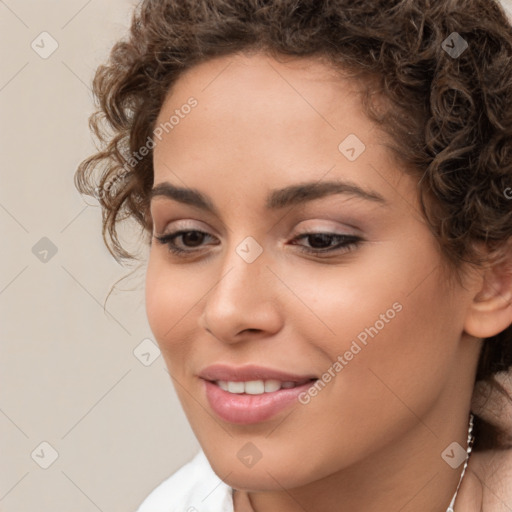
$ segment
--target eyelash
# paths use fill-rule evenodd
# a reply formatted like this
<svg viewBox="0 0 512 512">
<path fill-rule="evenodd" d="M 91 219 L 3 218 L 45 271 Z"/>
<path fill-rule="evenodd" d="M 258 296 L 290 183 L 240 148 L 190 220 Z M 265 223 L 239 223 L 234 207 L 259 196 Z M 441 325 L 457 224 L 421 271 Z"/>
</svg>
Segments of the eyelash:
<svg viewBox="0 0 512 512">
<path fill-rule="evenodd" d="M 333 247 L 325 249 L 308 249 L 303 246 L 299 246 L 301 251 L 306 253 L 320 256 L 327 253 L 346 253 L 354 249 L 363 241 L 359 236 L 322 232 L 307 232 L 299 235 L 293 239 L 294 241 L 315 236 L 326 236 L 332 238 L 337 238 L 342 240 L 340 243 Z M 179 230 L 168 234 L 154 237 L 161 245 L 167 245 L 169 252 L 179 257 L 187 257 L 198 250 L 193 249 L 189 250 L 185 250 L 177 247 L 173 240 L 188 233 L 199 233 L 203 235 L 212 236 L 200 230 Z"/>
</svg>

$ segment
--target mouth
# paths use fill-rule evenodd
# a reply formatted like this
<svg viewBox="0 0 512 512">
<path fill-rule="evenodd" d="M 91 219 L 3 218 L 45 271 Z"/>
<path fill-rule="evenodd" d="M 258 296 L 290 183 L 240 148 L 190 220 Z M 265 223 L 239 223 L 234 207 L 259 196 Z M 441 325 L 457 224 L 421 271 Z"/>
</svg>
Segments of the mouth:
<svg viewBox="0 0 512 512">
<path fill-rule="evenodd" d="M 224 391 L 233 394 L 261 395 L 276 392 L 282 389 L 291 389 L 302 386 L 309 382 L 313 382 L 317 379 L 312 378 L 308 378 L 297 381 L 282 381 L 275 379 L 259 380 L 237 381 L 223 381 L 225 380 L 210 381 Z"/>
<path fill-rule="evenodd" d="M 301 394 L 306 392 L 318 379 L 312 378 L 296 381 L 281 381 L 274 379 L 243 381 L 215 381 L 203 380 L 206 400 L 215 415 L 226 422 L 241 425 L 248 425 L 261 423 L 270 420 L 291 407 L 298 402 Z"/>
<path fill-rule="evenodd" d="M 241 382 L 249 384 L 249 389 L 261 389 L 261 384 L 251 384 L 251 383 L 263 381 L 263 388 L 267 382 L 269 389 L 274 388 L 278 381 L 280 386 L 285 383 L 285 387 L 293 387 L 292 385 L 302 384 L 312 379 L 316 379 L 318 376 L 311 374 L 294 374 L 276 369 L 260 366 L 253 364 L 248 364 L 241 366 L 233 366 L 226 364 L 218 363 L 209 366 L 200 371 L 197 375 L 201 378 L 211 382 L 220 383 L 224 382 L 231 385 L 232 389 L 236 389 L 231 384 L 239 385 L 239 387 Z"/>
</svg>

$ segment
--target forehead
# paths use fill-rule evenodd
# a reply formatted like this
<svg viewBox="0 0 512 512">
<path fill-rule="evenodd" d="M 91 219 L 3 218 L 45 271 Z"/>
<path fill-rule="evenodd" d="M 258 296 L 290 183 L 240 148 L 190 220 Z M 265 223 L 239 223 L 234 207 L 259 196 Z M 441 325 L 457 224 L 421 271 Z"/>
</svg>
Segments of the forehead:
<svg viewBox="0 0 512 512">
<path fill-rule="evenodd" d="M 174 117 L 172 125 L 163 130 L 154 150 L 155 185 L 168 181 L 180 186 L 215 189 L 228 187 L 246 194 L 272 181 L 275 188 L 303 181 L 342 178 L 356 183 L 369 178 L 380 179 L 370 166 L 378 162 L 379 166 L 390 160 L 390 152 L 381 144 L 386 135 L 379 132 L 363 111 L 360 98 L 361 84 L 345 77 L 323 62 L 313 59 L 288 59 L 284 62 L 262 54 L 232 55 L 214 59 L 193 67 L 181 76 L 170 90 L 159 114 L 156 127 L 169 125 L 169 120 Z M 192 109 L 186 106 L 192 97 L 195 105 Z"/>
<path fill-rule="evenodd" d="M 157 125 L 165 123 L 173 113 L 180 110 L 190 97 L 197 98 L 198 106 L 190 117 L 191 121 L 183 124 L 202 124 L 211 129 L 213 122 L 226 128 L 254 127 L 255 132 L 264 127 L 265 131 L 286 127 L 294 133 L 300 128 L 311 136 L 326 129 L 334 132 L 344 130 L 349 127 L 354 131 L 373 128 L 362 111 L 360 97 L 363 87 L 361 82 L 349 79 L 341 72 L 317 59 L 307 58 L 284 58 L 279 60 L 261 53 L 247 55 L 243 54 L 229 55 L 213 59 L 193 67 L 181 75 L 169 91 L 157 121 Z M 177 136 L 185 129 L 173 130 L 172 136 Z M 300 126 L 289 124 L 301 121 Z"/>
</svg>

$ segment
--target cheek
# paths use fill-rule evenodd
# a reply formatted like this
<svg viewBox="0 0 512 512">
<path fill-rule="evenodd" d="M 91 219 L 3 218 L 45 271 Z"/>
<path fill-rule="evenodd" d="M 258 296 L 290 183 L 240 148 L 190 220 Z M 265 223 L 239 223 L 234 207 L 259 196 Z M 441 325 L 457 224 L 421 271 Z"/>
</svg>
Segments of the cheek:
<svg viewBox="0 0 512 512">
<path fill-rule="evenodd" d="M 411 403 L 428 400 L 427 394 L 435 395 L 446 380 L 461 333 L 462 316 L 457 317 L 458 307 L 452 294 L 447 288 L 440 273 L 438 254 L 427 237 L 418 252 L 418 245 L 406 244 L 399 248 L 394 244 L 382 244 L 349 265 L 288 274 L 285 278 L 297 295 L 302 298 L 314 314 L 294 314 L 298 322 L 294 327 L 300 337 L 310 340 L 315 369 L 319 372 L 331 372 L 341 377 L 332 379 L 326 387 L 325 400 L 330 393 L 344 394 L 343 407 L 347 406 L 346 400 L 354 399 L 354 411 L 368 412 L 364 402 L 370 410 L 393 397 L 389 386 Z M 297 274 L 308 275 L 308 279 L 299 279 Z"/>
<path fill-rule="evenodd" d="M 150 327 L 158 342 L 161 343 L 165 334 L 173 324 L 172 318 L 175 314 L 175 310 L 172 306 L 175 301 L 175 287 L 169 282 L 169 278 L 164 270 L 158 263 L 155 257 L 151 254 L 148 264 L 145 283 L 145 295 L 146 313 Z"/>
<path fill-rule="evenodd" d="M 178 355 L 187 344 L 184 336 L 180 336 L 192 316 L 194 306 L 205 292 L 197 279 L 189 278 L 187 274 L 173 267 L 159 255 L 151 254 L 148 262 L 145 285 L 145 295 L 146 313 L 149 325 L 165 357 L 169 354 Z"/>
<path fill-rule="evenodd" d="M 437 252 L 425 250 L 421 258 L 412 249 L 399 251 L 382 245 L 379 257 L 369 261 L 364 258 L 345 267 L 320 268 L 306 272 L 299 269 L 281 269 L 283 279 L 311 311 L 305 311 L 303 302 L 291 299 L 286 306 L 286 315 L 300 339 L 308 340 L 309 346 L 304 356 L 327 383 L 298 408 L 294 416 L 296 429 L 293 422 L 284 422 L 279 427 L 282 439 L 318 439 L 317 443 L 304 443 L 303 455 L 320 475 L 336 469 L 342 461 L 349 463 L 400 435 L 417 423 L 417 415 L 421 417 L 432 407 L 449 377 L 451 364 L 460 335 L 459 328 L 460 320 L 454 312 L 457 306 L 454 296 L 449 293 L 437 269 Z M 294 457 L 292 443 L 283 443 L 280 447 L 262 445 L 277 453 L 275 460 L 287 460 Z"/>
</svg>

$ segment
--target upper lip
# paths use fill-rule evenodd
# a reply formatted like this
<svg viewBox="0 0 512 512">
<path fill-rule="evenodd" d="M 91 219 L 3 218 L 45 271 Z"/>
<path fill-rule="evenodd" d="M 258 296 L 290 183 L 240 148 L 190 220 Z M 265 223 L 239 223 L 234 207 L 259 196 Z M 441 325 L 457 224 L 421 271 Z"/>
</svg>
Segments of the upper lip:
<svg viewBox="0 0 512 512">
<path fill-rule="evenodd" d="M 313 375 L 303 375 L 293 374 L 273 369 L 251 364 L 236 367 L 225 364 L 213 364 L 203 369 L 198 375 L 205 380 L 214 381 L 230 381 L 234 382 L 243 381 L 266 380 L 276 380 L 284 382 L 295 382 L 300 383 L 317 378 Z"/>
</svg>

